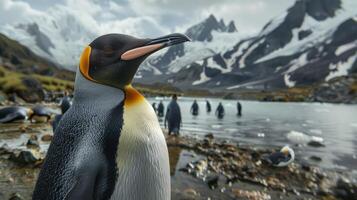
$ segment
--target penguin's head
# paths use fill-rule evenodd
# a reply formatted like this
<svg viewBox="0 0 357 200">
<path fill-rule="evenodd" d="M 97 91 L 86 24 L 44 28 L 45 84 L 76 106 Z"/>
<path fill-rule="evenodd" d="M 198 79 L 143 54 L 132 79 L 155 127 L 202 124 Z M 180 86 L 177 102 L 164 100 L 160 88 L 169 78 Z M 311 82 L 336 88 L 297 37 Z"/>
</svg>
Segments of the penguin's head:
<svg viewBox="0 0 357 200">
<path fill-rule="evenodd" d="M 182 34 L 176 33 L 154 39 L 141 39 L 126 35 L 120 34 L 109 34 L 101 36 L 97 38 L 85 48 L 81 56 L 79 67 L 80 71 L 85 78 L 91 81 L 110 86 L 122 89 L 126 86 L 130 84 L 140 64 L 151 54 L 163 48 L 182 43 L 190 40 L 188 37 Z"/>
<path fill-rule="evenodd" d="M 288 146 L 284 146 L 281 150 L 280 152 L 286 155 L 287 156 L 292 154 L 293 150 Z"/>
</svg>

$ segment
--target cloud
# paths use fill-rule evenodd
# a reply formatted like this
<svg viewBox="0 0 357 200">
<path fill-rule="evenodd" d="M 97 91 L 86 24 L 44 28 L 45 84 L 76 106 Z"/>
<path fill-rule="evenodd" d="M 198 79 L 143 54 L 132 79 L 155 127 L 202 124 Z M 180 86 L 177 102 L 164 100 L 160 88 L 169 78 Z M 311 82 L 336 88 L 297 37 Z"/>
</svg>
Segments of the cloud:
<svg viewBox="0 0 357 200">
<path fill-rule="evenodd" d="M 184 32 L 189 27 L 206 18 L 210 14 L 214 14 L 218 18 L 222 18 L 226 21 L 234 20 L 239 31 L 251 34 L 260 30 L 268 20 L 282 12 L 288 7 L 294 3 L 294 0 L 194 0 L 125 0 L 25 0 L 0 0 L 0 24 L 10 24 L 23 23 L 41 17 L 51 16 L 53 11 L 59 8 L 63 12 L 71 14 L 84 28 L 96 33 L 119 31 L 123 33 L 138 35 L 154 35 L 176 31 Z"/>
<path fill-rule="evenodd" d="M 28 3 L 20 1 L 5 0 L 1 0 L 0 3 L 0 25 L 2 25 L 12 23 L 21 23 L 27 21 L 29 16 L 39 16 L 43 15 L 43 13 L 32 8 Z"/>
</svg>

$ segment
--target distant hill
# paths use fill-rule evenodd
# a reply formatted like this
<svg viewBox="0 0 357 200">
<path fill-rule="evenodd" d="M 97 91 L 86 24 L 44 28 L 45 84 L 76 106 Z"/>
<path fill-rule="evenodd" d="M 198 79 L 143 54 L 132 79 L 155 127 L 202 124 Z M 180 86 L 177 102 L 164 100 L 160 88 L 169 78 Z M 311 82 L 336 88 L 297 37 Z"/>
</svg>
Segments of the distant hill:
<svg viewBox="0 0 357 200">
<path fill-rule="evenodd" d="M 34 53 L 28 48 L 16 41 L 11 39 L 4 35 L 0 33 L 0 63 L 2 66 L 6 66 L 9 70 L 19 72 L 26 74 L 33 74 L 31 73 L 48 76 L 52 76 L 63 79 L 70 80 L 74 80 L 74 73 L 64 69 L 58 66 L 51 61 L 48 60 L 39 56 Z"/>
<path fill-rule="evenodd" d="M 16 94 L 23 99 L 29 102 L 36 102 L 44 99 L 46 91 L 56 91 L 73 90 L 74 73 L 60 68 L 50 61 L 40 57 L 35 54 L 28 48 L 9 38 L 2 34 L 0 34 L 0 90 L 6 94 Z"/>
</svg>

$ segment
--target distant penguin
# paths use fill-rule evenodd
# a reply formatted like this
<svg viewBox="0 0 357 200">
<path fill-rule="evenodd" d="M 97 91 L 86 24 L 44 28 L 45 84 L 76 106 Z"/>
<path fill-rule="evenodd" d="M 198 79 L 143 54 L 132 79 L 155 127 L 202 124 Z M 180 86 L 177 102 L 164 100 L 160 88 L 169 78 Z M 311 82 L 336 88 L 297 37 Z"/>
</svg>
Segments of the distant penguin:
<svg viewBox="0 0 357 200">
<path fill-rule="evenodd" d="M 67 96 L 66 96 L 61 100 L 60 104 L 61 112 L 61 114 L 56 115 L 52 123 L 53 132 L 55 132 L 55 130 L 57 127 L 64 113 L 70 108 L 72 103 L 71 102 L 70 98 Z"/>
<path fill-rule="evenodd" d="M 222 119 L 224 117 L 225 113 L 224 108 L 221 102 L 220 102 L 216 110 L 216 113 L 215 113 L 218 119 Z"/>
<path fill-rule="evenodd" d="M 0 123 L 8 123 L 18 121 L 24 121 L 28 119 L 32 114 L 33 113 L 32 109 L 24 107 L 16 106 L 9 106 L 11 107 L 7 107 L 0 109 Z"/>
<path fill-rule="evenodd" d="M 238 100 L 237 105 L 237 114 L 238 116 L 242 116 L 242 106 L 240 102 Z"/>
<path fill-rule="evenodd" d="M 196 100 L 195 99 L 191 107 L 190 111 L 193 116 L 197 116 L 199 113 L 199 108 L 198 104 Z"/>
<path fill-rule="evenodd" d="M 92 200 L 96 199 L 107 200 L 169 200 L 171 192 L 169 159 L 167 145 L 158 120 L 150 103 L 135 89 L 130 85 L 140 64 L 151 54 L 163 48 L 188 41 L 187 37 L 181 34 L 173 34 L 155 39 L 139 39 L 131 36 L 119 34 L 108 34 L 97 38 L 84 49 L 76 75 L 74 96 L 72 106 L 63 116 L 57 127 L 38 178 L 33 195 L 34 200 Z"/>
<path fill-rule="evenodd" d="M 160 101 L 157 108 L 157 113 L 159 117 L 163 117 L 164 115 L 164 105 L 162 101 Z"/>
<path fill-rule="evenodd" d="M 207 99 L 206 102 L 206 110 L 208 113 L 211 112 L 211 105 L 209 101 Z"/>
<path fill-rule="evenodd" d="M 275 152 L 269 155 L 263 155 L 262 160 L 267 163 L 273 166 L 279 167 L 283 167 L 288 165 L 293 162 L 295 158 L 295 154 L 293 150 L 288 146 L 284 146 L 281 150 L 280 152 Z"/>
<path fill-rule="evenodd" d="M 44 123 L 49 121 L 50 120 L 53 113 L 50 109 L 44 106 L 40 105 L 36 105 L 36 106 L 32 108 L 33 112 L 31 116 L 30 115 L 30 120 L 31 122 L 40 123 Z"/>
<path fill-rule="evenodd" d="M 169 135 L 174 134 L 178 135 L 182 121 L 181 120 L 181 113 L 180 108 L 177 102 L 177 96 L 175 95 L 173 95 L 172 99 L 167 108 L 167 111 L 165 116 L 164 125 L 166 129 L 166 122 L 168 125 L 168 133 Z"/>
</svg>

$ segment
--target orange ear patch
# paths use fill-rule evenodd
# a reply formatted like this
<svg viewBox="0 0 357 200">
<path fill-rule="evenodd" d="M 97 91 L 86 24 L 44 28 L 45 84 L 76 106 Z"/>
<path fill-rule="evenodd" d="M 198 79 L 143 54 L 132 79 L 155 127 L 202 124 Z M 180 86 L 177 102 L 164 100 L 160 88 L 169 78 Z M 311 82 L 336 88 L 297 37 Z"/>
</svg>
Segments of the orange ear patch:
<svg viewBox="0 0 357 200">
<path fill-rule="evenodd" d="M 126 86 L 124 92 L 125 90 L 125 100 L 124 104 L 126 107 L 129 106 L 133 105 L 144 100 L 144 97 L 134 88 L 130 85 L 128 86 Z"/>
<path fill-rule="evenodd" d="M 89 75 L 89 67 L 90 61 L 91 47 L 89 46 L 87 46 L 82 53 L 81 57 L 80 58 L 80 65 L 79 63 L 80 70 L 83 76 L 89 80 L 94 81 Z"/>
</svg>

